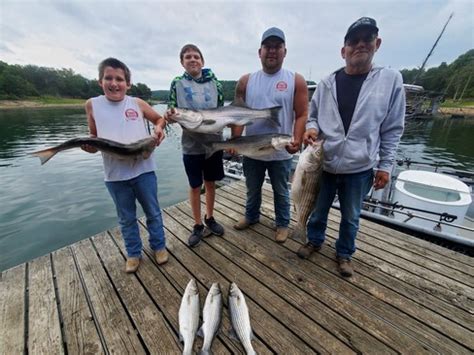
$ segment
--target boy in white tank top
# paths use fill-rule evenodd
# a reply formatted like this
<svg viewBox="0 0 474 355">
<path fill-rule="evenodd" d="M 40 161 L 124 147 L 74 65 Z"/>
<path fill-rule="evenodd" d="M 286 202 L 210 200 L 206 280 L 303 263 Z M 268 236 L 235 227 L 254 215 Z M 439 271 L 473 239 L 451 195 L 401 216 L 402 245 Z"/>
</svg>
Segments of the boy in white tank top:
<svg viewBox="0 0 474 355">
<path fill-rule="evenodd" d="M 140 264 L 142 246 L 136 214 L 136 199 L 140 203 L 145 213 L 149 236 L 149 241 L 157 263 L 162 264 L 168 261 L 168 255 L 165 245 L 165 238 L 161 213 L 157 197 L 157 182 L 153 155 L 147 159 L 127 160 L 120 160 L 106 153 L 102 153 L 104 165 L 105 181 L 106 186 L 115 204 L 124 241 L 127 252 L 127 259 L 125 269 L 127 273 L 135 272 Z M 127 144 L 149 136 L 144 119 L 150 120 L 155 126 L 153 135 L 156 139 L 156 145 L 160 144 L 165 137 L 163 129 L 166 124 L 165 120 L 144 101 L 138 98 L 134 98 L 126 95 L 127 90 L 131 87 L 131 72 L 125 64 L 114 58 L 107 58 L 99 64 L 99 83 L 105 95 L 89 99 L 86 103 L 86 112 L 90 136 L 110 139 L 118 142 Z M 96 148 L 86 145 L 81 148 L 90 153 L 97 153 Z"/>
</svg>

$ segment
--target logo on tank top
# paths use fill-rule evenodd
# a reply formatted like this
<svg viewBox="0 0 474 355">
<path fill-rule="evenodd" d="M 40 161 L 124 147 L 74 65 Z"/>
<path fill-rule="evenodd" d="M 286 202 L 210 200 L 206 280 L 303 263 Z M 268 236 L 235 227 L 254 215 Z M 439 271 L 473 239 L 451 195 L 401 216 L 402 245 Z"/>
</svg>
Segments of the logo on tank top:
<svg viewBox="0 0 474 355">
<path fill-rule="evenodd" d="M 276 89 L 279 91 L 286 91 L 288 87 L 288 84 L 284 81 L 278 81 L 276 85 Z"/>
<path fill-rule="evenodd" d="M 125 111 L 126 120 L 134 120 L 138 119 L 139 116 L 137 111 L 133 109 L 130 108 Z"/>
</svg>

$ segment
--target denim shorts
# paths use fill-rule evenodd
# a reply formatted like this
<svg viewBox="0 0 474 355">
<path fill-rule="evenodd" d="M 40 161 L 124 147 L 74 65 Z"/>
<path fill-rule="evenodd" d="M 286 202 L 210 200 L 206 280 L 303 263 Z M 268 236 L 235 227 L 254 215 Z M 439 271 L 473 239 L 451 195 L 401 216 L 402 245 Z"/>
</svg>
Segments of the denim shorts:
<svg viewBox="0 0 474 355">
<path fill-rule="evenodd" d="M 224 152 L 218 151 L 206 160 L 205 154 L 191 155 L 183 154 L 183 161 L 186 173 L 188 177 L 189 185 L 193 188 L 200 187 L 203 183 L 203 181 L 216 181 L 224 178 L 224 173 L 222 157 Z"/>
</svg>

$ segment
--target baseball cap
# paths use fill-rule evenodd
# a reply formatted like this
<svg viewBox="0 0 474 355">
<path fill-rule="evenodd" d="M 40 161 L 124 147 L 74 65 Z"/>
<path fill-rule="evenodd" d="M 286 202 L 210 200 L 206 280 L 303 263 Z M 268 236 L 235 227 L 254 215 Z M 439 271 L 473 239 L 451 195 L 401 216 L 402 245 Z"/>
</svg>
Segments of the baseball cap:
<svg viewBox="0 0 474 355">
<path fill-rule="evenodd" d="M 374 33 L 378 33 L 378 28 L 374 19 L 367 17 L 361 17 L 356 21 L 349 27 L 345 36 L 344 39 L 345 40 L 354 32 L 362 28 L 367 28 L 372 29 Z"/>
<path fill-rule="evenodd" d="M 272 36 L 277 37 L 283 41 L 284 43 L 285 41 L 285 37 L 284 32 L 280 29 L 276 27 L 271 27 L 264 32 L 262 36 L 261 43 L 262 43 L 267 39 Z"/>
</svg>

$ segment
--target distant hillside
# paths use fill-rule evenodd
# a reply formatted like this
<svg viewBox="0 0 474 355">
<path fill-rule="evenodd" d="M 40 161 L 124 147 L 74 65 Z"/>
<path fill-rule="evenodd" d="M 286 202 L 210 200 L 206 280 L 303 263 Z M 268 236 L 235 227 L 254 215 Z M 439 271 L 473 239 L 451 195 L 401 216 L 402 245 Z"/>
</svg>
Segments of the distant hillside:
<svg viewBox="0 0 474 355">
<path fill-rule="evenodd" d="M 0 100 L 19 99 L 30 97 L 44 97 L 48 96 L 66 98 L 72 98 L 85 99 L 103 94 L 96 79 L 87 79 L 70 69 L 58 69 L 28 65 L 23 66 L 17 65 L 13 65 L 0 61 Z M 151 98 L 151 91 L 146 84 L 138 83 L 132 85 L 128 93 L 133 96 L 148 100 Z"/>
<path fill-rule="evenodd" d="M 234 80 L 222 80 L 220 81 L 223 87 L 224 100 L 227 101 L 233 101 L 235 92 L 235 87 L 238 81 Z M 152 99 L 162 101 L 167 101 L 169 96 L 169 90 L 154 90 L 156 91 L 152 91 Z M 307 81 L 308 85 L 313 84 L 317 84 L 313 81 Z"/>
<path fill-rule="evenodd" d="M 474 49 L 472 49 L 461 55 L 457 59 L 450 64 L 443 62 L 437 67 L 422 71 L 419 76 L 415 84 L 423 86 L 427 90 L 434 91 L 442 93 L 446 93 L 445 97 L 454 99 L 467 98 L 474 98 Z M 401 70 L 402 75 L 405 83 L 412 84 L 414 79 L 420 70 L 416 69 L 405 69 Z"/>
</svg>

